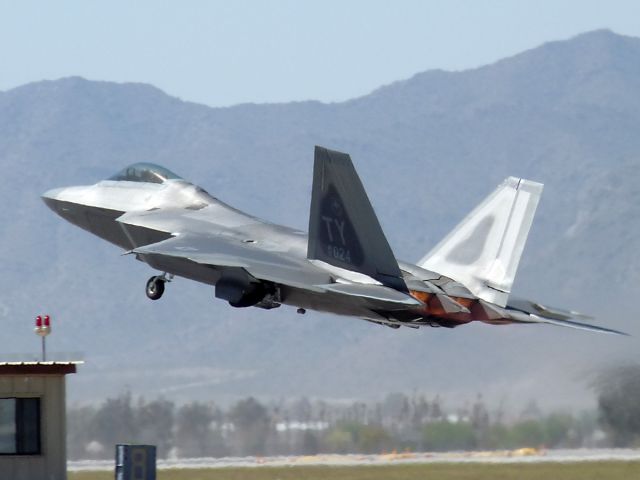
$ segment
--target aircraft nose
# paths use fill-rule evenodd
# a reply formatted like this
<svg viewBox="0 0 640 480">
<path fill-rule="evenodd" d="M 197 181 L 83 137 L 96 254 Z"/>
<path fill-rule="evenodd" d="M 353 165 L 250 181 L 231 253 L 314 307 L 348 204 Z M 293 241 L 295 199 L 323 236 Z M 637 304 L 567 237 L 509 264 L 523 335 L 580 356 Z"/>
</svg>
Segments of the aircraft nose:
<svg viewBox="0 0 640 480">
<path fill-rule="evenodd" d="M 55 188 L 49 190 L 45 192 L 41 195 L 43 199 L 59 199 L 59 198 L 64 190 L 67 190 L 64 188 Z"/>
<path fill-rule="evenodd" d="M 66 189 L 62 188 L 52 189 L 47 191 L 41 195 L 41 197 L 46 205 L 55 212 L 57 212 L 57 206 L 59 202 L 62 192 Z"/>
</svg>

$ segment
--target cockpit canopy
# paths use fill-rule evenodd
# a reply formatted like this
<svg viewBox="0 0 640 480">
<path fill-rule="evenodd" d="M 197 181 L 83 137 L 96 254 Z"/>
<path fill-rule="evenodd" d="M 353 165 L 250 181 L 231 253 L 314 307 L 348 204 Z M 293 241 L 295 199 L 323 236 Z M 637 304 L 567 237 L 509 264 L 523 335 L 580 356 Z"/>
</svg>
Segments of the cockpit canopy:
<svg viewBox="0 0 640 480">
<path fill-rule="evenodd" d="M 123 181 L 140 182 L 161 184 L 170 179 L 183 179 L 164 167 L 150 163 L 136 163 L 125 168 L 116 174 L 110 177 L 109 180 L 118 181 Z"/>
</svg>

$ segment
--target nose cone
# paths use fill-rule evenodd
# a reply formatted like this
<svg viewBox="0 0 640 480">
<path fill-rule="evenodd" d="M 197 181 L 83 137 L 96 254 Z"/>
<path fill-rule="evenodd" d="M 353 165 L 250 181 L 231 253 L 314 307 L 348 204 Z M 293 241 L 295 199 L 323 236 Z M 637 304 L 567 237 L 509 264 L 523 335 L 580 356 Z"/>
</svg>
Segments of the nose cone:
<svg viewBox="0 0 640 480">
<path fill-rule="evenodd" d="M 45 192 L 41 197 L 47 206 L 52 210 L 58 214 L 58 207 L 62 194 L 65 189 L 63 188 L 55 188 L 57 189 L 52 189 Z"/>
<path fill-rule="evenodd" d="M 52 211 L 67 221 L 82 228 L 91 230 L 86 213 L 88 208 L 87 205 L 86 194 L 89 187 L 83 186 L 73 186 L 71 187 L 51 189 L 40 196 L 44 202 Z"/>
</svg>

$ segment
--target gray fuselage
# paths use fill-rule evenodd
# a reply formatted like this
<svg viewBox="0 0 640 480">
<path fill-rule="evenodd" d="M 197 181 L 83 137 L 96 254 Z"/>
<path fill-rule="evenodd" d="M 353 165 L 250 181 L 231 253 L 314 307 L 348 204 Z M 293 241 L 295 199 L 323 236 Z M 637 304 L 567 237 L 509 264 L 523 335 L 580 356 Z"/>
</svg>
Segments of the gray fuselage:
<svg viewBox="0 0 640 480">
<path fill-rule="evenodd" d="M 332 283 L 342 278 L 348 281 L 360 281 L 362 275 L 325 264 L 320 264 L 307 260 L 307 234 L 301 231 L 267 222 L 242 212 L 216 199 L 200 188 L 183 180 L 175 179 L 157 183 L 105 180 L 90 186 L 71 187 L 52 190 L 43 195 L 44 202 L 55 212 L 69 222 L 128 251 L 168 239 L 185 231 L 226 237 L 255 249 L 286 256 L 303 265 L 313 282 L 320 285 Z M 437 323 L 435 318 L 428 318 L 410 308 L 382 310 L 373 308 L 367 298 L 354 298 L 328 292 L 317 292 L 285 285 L 279 285 L 279 302 L 301 308 L 328 312 L 382 322 L 407 321 L 425 321 Z M 167 273 L 216 286 L 225 268 L 200 264 L 183 258 L 137 255 L 138 259 L 147 263 L 153 268 Z M 439 276 L 413 265 L 399 262 L 406 276 L 421 284 Z M 140 218 L 134 222 L 119 222 L 134 211 Z M 434 290 L 432 285 L 424 291 Z"/>
</svg>

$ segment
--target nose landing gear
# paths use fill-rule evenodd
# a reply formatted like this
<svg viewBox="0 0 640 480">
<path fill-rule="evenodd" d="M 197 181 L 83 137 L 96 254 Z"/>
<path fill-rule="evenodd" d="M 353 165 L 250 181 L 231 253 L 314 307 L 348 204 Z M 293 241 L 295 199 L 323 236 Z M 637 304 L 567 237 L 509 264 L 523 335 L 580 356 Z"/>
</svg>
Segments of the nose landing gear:
<svg viewBox="0 0 640 480">
<path fill-rule="evenodd" d="M 147 282 L 146 287 L 146 294 L 149 299 L 153 300 L 157 300 L 161 298 L 164 292 L 165 288 L 165 283 L 169 281 L 173 278 L 173 275 L 168 275 L 164 272 L 162 275 L 154 276 L 150 278 Z"/>
</svg>

